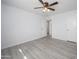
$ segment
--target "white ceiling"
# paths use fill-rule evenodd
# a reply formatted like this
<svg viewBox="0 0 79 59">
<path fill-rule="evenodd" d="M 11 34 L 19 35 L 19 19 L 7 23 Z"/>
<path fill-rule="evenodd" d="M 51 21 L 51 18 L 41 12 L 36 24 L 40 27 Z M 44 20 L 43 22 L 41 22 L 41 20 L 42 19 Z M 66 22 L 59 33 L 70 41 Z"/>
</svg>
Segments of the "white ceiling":
<svg viewBox="0 0 79 59">
<path fill-rule="evenodd" d="M 73 10 L 76 10 L 77 8 L 77 0 L 42 0 L 44 1 L 48 1 L 50 3 L 54 3 L 52 2 L 58 1 L 60 3 L 57 5 L 53 6 L 53 9 L 54 7 L 56 11 L 52 11 L 47 13 L 43 13 L 42 10 L 43 9 L 34 9 L 34 7 L 42 6 L 42 4 L 37 0 L 2 0 L 2 2 L 1 0 L 2 4 L 6 4 L 12 6 L 26 10 L 26 11 L 34 13 L 40 15 L 44 15 L 45 14 L 50 15 L 54 14 L 61 13 Z"/>
</svg>

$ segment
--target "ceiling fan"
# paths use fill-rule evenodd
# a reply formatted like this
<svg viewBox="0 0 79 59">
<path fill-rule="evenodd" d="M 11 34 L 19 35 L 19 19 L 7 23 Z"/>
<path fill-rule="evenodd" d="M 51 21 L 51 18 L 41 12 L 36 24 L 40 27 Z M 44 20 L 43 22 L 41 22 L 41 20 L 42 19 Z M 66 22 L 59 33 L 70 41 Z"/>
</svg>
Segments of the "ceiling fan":
<svg viewBox="0 0 79 59">
<path fill-rule="evenodd" d="M 44 6 L 42 7 L 37 7 L 33 9 L 38 9 L 43 8 L 44 13 L 45 12 L 48 11 L 52 10 L 50 11 L 54 11 L 56 10 L 50 7 L 53 6 L 59 3 L 57 1 L 53 3 L 49 4 L 48 2 L 44 2 L 41 0 L 38 1 Z"/>
</svg>

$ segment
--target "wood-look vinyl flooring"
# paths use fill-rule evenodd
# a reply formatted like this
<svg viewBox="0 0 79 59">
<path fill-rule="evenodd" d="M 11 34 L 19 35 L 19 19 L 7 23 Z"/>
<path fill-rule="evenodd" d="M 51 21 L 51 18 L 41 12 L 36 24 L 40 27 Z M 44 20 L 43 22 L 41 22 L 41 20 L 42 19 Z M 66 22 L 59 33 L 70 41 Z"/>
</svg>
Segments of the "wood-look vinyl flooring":
<svg viewBox="0 0 79 59">
<path fill-rule="evenodd" d="M 5 49 L 4 48 L 1 52 L 1 56 L 3 56 L 0 58 L 5 59 L 77 59 L 77 44 L 72 43 L 61 40 L 56 39 L 49 37 L 44 37 L 42 38 L 28 42 L 22 44 L 12 47 Z"/>
</svg>

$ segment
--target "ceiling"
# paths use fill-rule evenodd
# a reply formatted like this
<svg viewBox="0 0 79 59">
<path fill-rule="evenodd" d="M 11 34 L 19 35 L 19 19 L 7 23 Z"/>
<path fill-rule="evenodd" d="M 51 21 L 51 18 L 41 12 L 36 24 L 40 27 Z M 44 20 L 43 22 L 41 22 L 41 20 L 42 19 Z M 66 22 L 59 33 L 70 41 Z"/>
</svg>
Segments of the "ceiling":
<svg viewBox="0 0 79 59">
<path fill-rule="evenodd" d="M 56 11 L 52 11 L 45 13 L 42 12 L 42 9 L 34 9 L 34 7 L 42 6 L 42 4 L 37 0 L 2 0 L 1 2 L 2 4 L 6 4 L 17 8 L 23 9 L 29 12 L 40 15 L 45 15 L 45 14 L 49 15 L 58 14 L 56 13 L 61 13 L 73 10 L 76 10 L 77 8 L 77 0 L 42 0 L 44 1 L 48 1 L 50 4 L 56 1 L 60 2 L 59 3 L 58 5 L 53 6 L 53 9 L 54 7 Z"/>
</svg>

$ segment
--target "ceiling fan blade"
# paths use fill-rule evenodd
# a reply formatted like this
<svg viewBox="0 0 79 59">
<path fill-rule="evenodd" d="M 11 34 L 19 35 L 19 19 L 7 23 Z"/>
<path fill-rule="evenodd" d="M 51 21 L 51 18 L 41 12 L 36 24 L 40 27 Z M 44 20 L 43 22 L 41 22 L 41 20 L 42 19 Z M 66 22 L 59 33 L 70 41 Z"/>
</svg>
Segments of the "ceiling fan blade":
<svg viewBox="0 0 79 59">
<path fill-rule="evenodd" d="M 42 0 L 38 0 L 41 1 L 39 2 L 43 4 L 43 1 Z"/>
<path fill-rule="evenodd" d="M 44 7 L 36 7 L 33 9 L 37 9 L 42 8 Z"/>
<path fill-rule="evenodd" d="M 47 8 L 50 10 L 55 11 L 55 9 L 51 8 Z"/>
<path fill-rule="evenodd" d="M 48 6 L 52 6 L 58 4 L 58 2 L 55 2 L 51 4 Z"/>
</svg>

